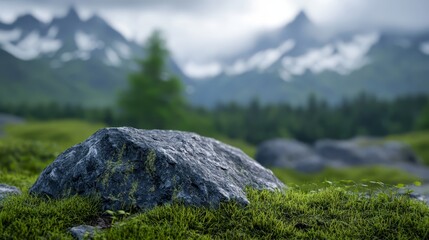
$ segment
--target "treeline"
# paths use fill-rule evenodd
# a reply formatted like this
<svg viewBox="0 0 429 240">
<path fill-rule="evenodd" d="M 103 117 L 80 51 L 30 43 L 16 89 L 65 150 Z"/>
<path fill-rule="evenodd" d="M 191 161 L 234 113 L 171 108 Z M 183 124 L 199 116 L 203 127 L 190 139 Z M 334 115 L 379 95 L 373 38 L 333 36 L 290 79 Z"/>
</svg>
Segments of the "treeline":
<svg viewBox="0 0 429 240">
<path fill-rule="evenodd" d="M 352 99 L 344 100 L 340 105 L 330 106 L 324 101 L 310 96 L 305 106 L 297 107 L 286 104 L 269 105 L 263 106 L 256 100 L 252 101 L 246 108 L 233 103 L 218 106 L 212 113 L 216 130 L 229 137 L 243 139 L 250 143 L 257 144 L 264 140 L 277 137 L 291 137 L 306 142 L 313 142 L 318 139 L 323 138 L 344 139 L 359 135 L 376 136 L 384 136 L 390 134 L 407 132 L 415 130 L 425 129 L 429 128 L 429 96 L 404 96 L 391 101 L 378 99 L 374 96 L 363 93 Z"/>
<path fill-rule="evenodd" d="M 155 32 L 145 45 L 146 58 L 138 62 L 139 70 L 129 75 L 128 82 L 128 87 L 121 92 L 117 105 L 113 108 L 98 109 L 94 108 L 89 109 L 78 105 L 59 105 L 55 103 L 49 104 L 30 105 L 26 104 L 14 105 L 0 104 L 0 112 L 14 114 L 28 119 L 47 120 L 55 119 L 76 118 L 92 121 L 103 122 L 110 126 L 116 126 L 125 125 L 149 129 L 174 129 L 192 131 L 208 136 L 225 136 L 236 139 L 240 139 L 253 144 L 257 144 L 265 140 L 278 137 L 290 137 L 306 142 L 312 142 L 321 138 L 330 138 L 339 139 L 350 138 L 358 135 L 381 136 L 423 129 L 429 129 L 429 96 L 406 96 L 392 100 L 381 100 L 373 96 L 363 93 L 352 99 L 346 99 L 340 105 L 333 106 L 311 95 L 304 106 L 293 106 L 289 104 L 261 105 L 257 98 L 245 107 L 234 103 L 220 105 L 211 110 L 197 109 L 189 105 L 183 95 L 183 87 L 179 79 L 166 73 L 165 65 L 168 55 L 163 38 L 159 32 Z"/>
<path fill-rule="evenodd" d="M 345 100 L 340 104 L 335 106 L 329 105 L 324 101 L 311 96 L 304 106 L 292 106 L 286 103 L 273 105 L 261 105 L 258 100 L 254 100 L 245 107 L 234 103 L 218 105 L 214 110 L 195 109 L 188 107 L 183 114 L 182 125 L 168 126 L 161 127 L 192 131 L 207 135 L 221 135 L 236 139 L 240 139 L 253 144 L 257 144 L 265 140 L 278 137 L 289 137 L 310 143 L 321 138 L 330 138 L 339 139 L 350 138 L 358 135 L 381 136 L 424 129 L 429 129 L 429 97 L 424 95 L 420 96 L 404 96 L 391 101 L 379 99 L 373 96 L 363 93 L 353 99 Z M 17 105 L 0 105 L 0 112 L 12 114 L 30 119 L 40 120 L 67 119 L 72 118 L 98 122 L 103 122 L 107 125 L 112 126 L 129 125 L 142 128 L 151 128 L 147 126 L 136 125 L 126 121 L 118 110 L 107 108 L 87 108 L 77 105 L 60 105 L 54 103 L 50 104 L 29 105 L 25 104 Z"/>
<path fill-rule="evenodd" d="M 6 113 L 11 114 L 22 117 L 29 120 L 43 120 L 66 119 L 80 119 L 88 121 L 98 122 L 102 122 L 108 125 L 113 125 L 117 123 L 117 117 L 115 116 L 112 108 L 86 108 L 81 105 L 77 104 L 66 104 L 64 105 L 53 102 L 54 103 L 46 103 L 30 104 L 26 103 L 14 104 L 1 103 L 0 101 L 0 113 Z"/>
</svg>

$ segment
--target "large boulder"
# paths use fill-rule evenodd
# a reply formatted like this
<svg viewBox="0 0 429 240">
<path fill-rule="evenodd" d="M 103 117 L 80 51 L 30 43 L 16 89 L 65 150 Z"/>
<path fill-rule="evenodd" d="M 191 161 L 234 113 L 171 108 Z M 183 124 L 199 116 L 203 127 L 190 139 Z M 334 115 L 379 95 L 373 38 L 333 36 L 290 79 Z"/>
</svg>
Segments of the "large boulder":
<svg viewBox="0 0 429 240">
<path fill-rule="evenodd" d="M 398 142 L 390 141 L 386 141 L 374 138 L 361 138 L 363 137 L 349 140 L 324 140 L 318 141 L 315 145 L 316 152 L 326 159 L 330 165 L 337 166 L 347 166 L 373 164 L 382 165 L 397 163 L 402 163 L 417 164 L 420 160 L 407 145 Z"/>
<path fill-rule="evenodd" d="M 44 170 L 30 190 L 30 194 L 45 195 L 55 199 L 75 195 L 97 195 L 101 197 L 103 209 L 145 209 L 166 203 L 179 202 L 189 205 L 202 206 L 216 206 L 223 201 L 234 200 L 242 204 L 248 203 L 245 193 L 245 187 L 274 190 L 285 187 L 273 174 L 246 155 L 240 150 L 210 138 L 203 137 L 193 133 L 177 131 L 149 130 L 142 130 L 126 127 L 108 128 L 100 130 L 83 142 L 67 150 L 58 156 L 56 160 Z"/>
<path fill-rule="evenodd" d="M 291 168 L 299 171 L 306 172 L 312 172 L 319 171 L 323 169 L 324 165 L 323 159 L 314 152 L 310 147 L 303 143 L 299 142 L 295 140 L 281 139 L 272 139 L 264 142 L 259 146 L 255 157 L 257 161 L 266 167 L 270 167 Z"/>
<path fill-rule="evenodd" d="M 17 195 L 21 194 L 21 192 L 17 187 L 11 186 L 4 184 L 0 184 L 0 201 L 7 197 L 9 195 L 13 195 L 11 194 Z"/>
</svg>

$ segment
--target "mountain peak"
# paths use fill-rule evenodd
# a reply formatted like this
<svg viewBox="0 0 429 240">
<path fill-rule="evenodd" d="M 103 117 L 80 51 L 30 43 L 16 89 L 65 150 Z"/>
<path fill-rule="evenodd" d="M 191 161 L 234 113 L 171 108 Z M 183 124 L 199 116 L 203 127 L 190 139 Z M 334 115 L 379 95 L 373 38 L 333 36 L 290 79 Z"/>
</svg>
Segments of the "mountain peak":
<svg viewBox="0 0 429 240">
<path fill-rule="evenodd" d="M 68 19 L 79 20 L 80 20 L 80 18 L 76 9 L 74 8 L 76 7 L 71 6 L 67 12 L 67 13 L 64 18 Z"/>
<path fill-rule="evenodd" d="M 28 26 L 28 27 L 36 24 L 40 24 L 41 22 L 31 14 L 26 14 L 21 16 L 20 16 L 15 20 L 14 25 L 21 25 Z"/>
<path fill-rule="evenodd" d="M 301 10 L 295 17 L 293 21 L 289 24 L 299 25 L 310 24 L 311 22 L 306 13 L 304 10 Z"/>
</svg>

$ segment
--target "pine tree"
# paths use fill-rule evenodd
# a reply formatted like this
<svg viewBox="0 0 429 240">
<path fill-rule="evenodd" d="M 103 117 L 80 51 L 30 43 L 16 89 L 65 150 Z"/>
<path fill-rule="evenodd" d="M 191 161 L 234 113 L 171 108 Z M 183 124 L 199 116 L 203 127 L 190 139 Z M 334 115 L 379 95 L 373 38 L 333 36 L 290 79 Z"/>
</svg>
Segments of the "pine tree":
<svg viewBox="0 0 429 240">
<path fill-rule="evenodd" d="M 129 76 L 129 84 L 128 89 L 121 93 L 119 100 L 119 105 L 122 111 L 123 117 L 127 124 L 138 127 L 149 129 L 156 128 L 160 129 L 175 128 L 179 127 L 180 123 L 184 116 L 185 102 L 182 92 L 182 86 L 180 80 L 176 77 L 168 73 L 165 65 L 168 54 L 165 43 L 159 31 L 155 31 L 149 38 L 146 44 L 146 58 L 138 61 L 141 70 Z"/>
</svg>

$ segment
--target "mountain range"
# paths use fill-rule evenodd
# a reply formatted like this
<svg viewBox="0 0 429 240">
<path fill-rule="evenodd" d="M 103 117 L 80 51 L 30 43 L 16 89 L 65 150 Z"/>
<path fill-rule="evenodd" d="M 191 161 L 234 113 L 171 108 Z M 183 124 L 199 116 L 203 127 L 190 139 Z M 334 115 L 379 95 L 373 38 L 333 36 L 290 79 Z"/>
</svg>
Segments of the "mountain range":
<svg viewBox="0 0 429 240">
<path fill-rule="evenodd" d="M 313 23 L 304 12 L 300 12 L 295 19 L 281 28 L 261 35 L 251 48 L 221 61 L 222 71 L 215 76 L 204 79 L 193 79 L 185 75 L 173 59 L 168 59 L 168 69 L 182 79 L 187 89 L 187 97 L 193 105 L 212 107 L 221 102 L 230 102 L 247 103 L 256 97 L 263 103 L 288 102 L 294 104 L 303 104 L 311 94 L 335 104 L 346 98 L 352 97 L 362 92 L 372 93 L 382 98 L 392 98 L 407 94 L 429 93 L 429 31 L 412 32 L 400 31 L 353 31 L 329 34 L 327 30 Z M 100 17 L 96 15 L 84 21 L 72 7 L 65 16 L 57 17 L 45 24 L 30 14 L 21 16 L 11 23 L 0 23 L 0 102 L 16 103 L 20 102 L 37 103 L 43 102 L 76 103 L 88 106 L 111 106 L 115 102 L 118 91 L 126 86 L 127 73 L 136 69 L 135 59 L 145 57 L 144 49 L 141 45 L 127 39 Z"/>
<path fill-rule="evenodd" d="M 253 99 L 257 98 L 263 103 L 288 102 L 294 104 L 301 104 L 306 102 L 309 95 L 313 95 L 330 103 L 335 104 L 346 98 L 351 98 L 363 92 L 373 94 L 381 98 L 391 99 L 403 95 L 429 93 L 429 31 L 412 32 L 400 31 L 354 31 L 331 34 L 324 28 L 314 24 L 304 12 L 300 12 L 293 21 L 281 28 L 263 35 L 255 42 L 254 46 L 244 52 L 224 61 L 222 71 L 216 76 L 198 81 L 190 98 L 204 106 L 212 106 L 220 102 L 233 102 L 246 103 Z"/>
<path fill-rule="evenodd" d="M 82 20 L 74 8 L 71 8 L 65 16 L 57 17 L 46 23 L 40 21 L 30 14 L 20 16 L 13 22 L 9 24 L 0 23 L 0 80 L 0 101 L 10 103 L 25 102 L 30 103 L 57 102 L 62 103 L 81 104 L 87 106 L 108 106 L 114 104 L 118 91 L 126 85 L 128 73 L 136 69 L 135 59 L 140 59 L 144 57 L 144 50 L 143 46 L 128 40 L 101 18 L 95 15 L 86 20 Z M 169 58 L 168 65 L 171 71 L 183 79 L 187 79 L 173 60 Z"/>
</svg>

